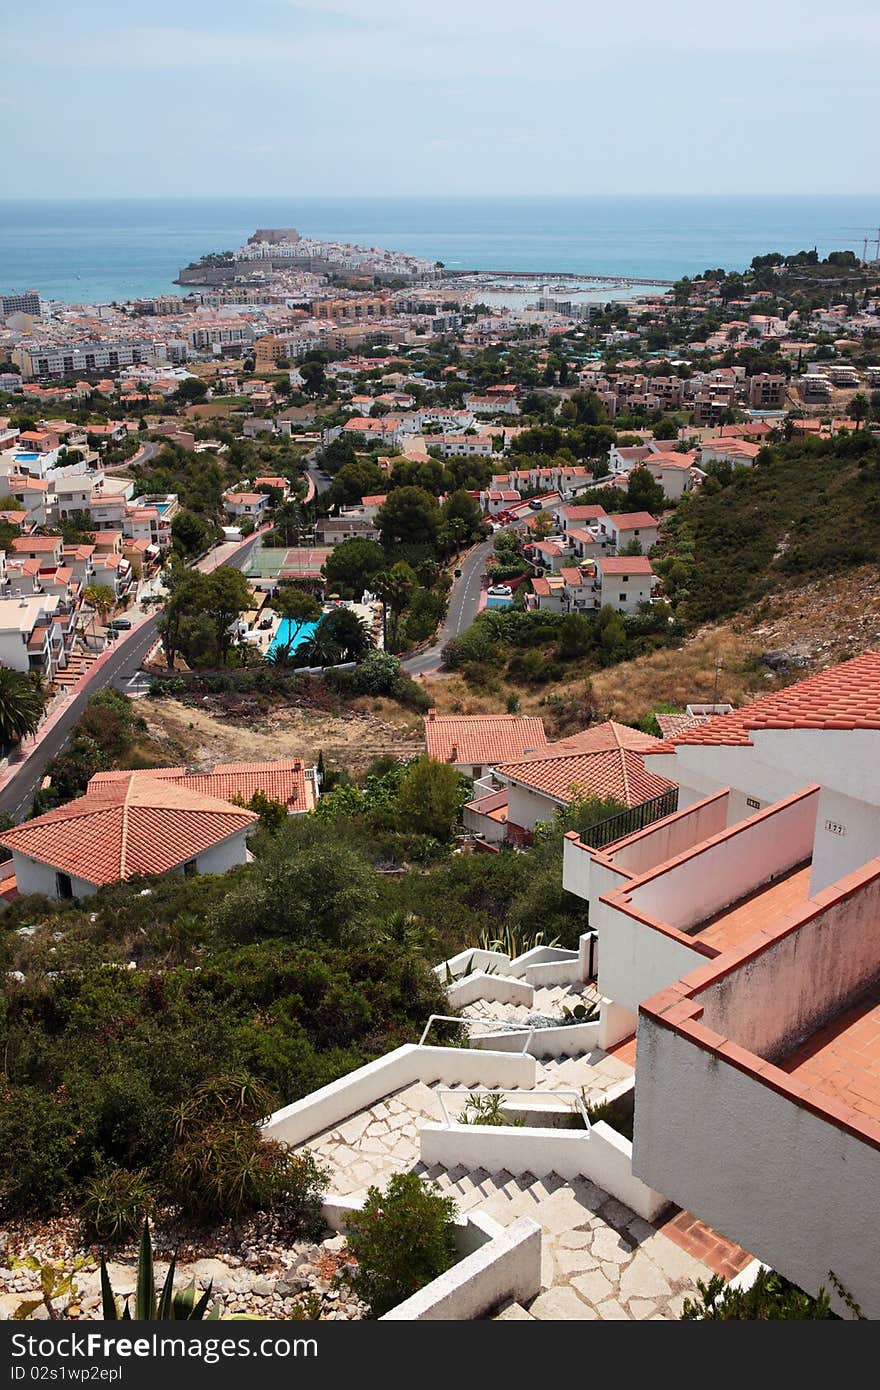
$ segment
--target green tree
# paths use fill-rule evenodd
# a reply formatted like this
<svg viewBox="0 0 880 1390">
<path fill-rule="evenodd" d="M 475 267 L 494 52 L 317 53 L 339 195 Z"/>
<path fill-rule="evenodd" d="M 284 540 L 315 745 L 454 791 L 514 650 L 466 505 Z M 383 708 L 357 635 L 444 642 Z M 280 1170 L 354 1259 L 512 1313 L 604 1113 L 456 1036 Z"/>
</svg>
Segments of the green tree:
<svg viewBox="0 0 880 1390">
<path fill-rule="evenodd" d="M 398 815 L 402 826 L 440 840 L 448 840 L 458 819 L 462 804 L 462 784 L 459 775 L 452 764 L 433 761 L 425 756 L 418 759 L 407 770 L 401 782 L 398 798 Z"/>
<path fill-rule="evenodd" d="M 374 496 L 385 491 L 386 481 L 377 464 L 370 459 L 357 459 L 343 465 L 335 477 L 328 492 L 328 499 L 331 505 L 347 506 L 359 503 L 364 496 Z"/>
<path fill-rule="evenodd" d="M 320 628 L 338 650 L 345 661 L 359 661 L 370 651 L 372 644 L 371 635 L 363 619 L 349 608 L 337 608 L 326 613 L 321 621 Z"/>
<path fill-rule="evenodd" d="M 390 493 L 375 517 L 383 545 L 387 548 L 396 544 L 408 544 L 425 545 L 435 549 L 440 522 L 440 511 L 435 497 L 423 489 L 415 487 L 400 487 Z"/>
<path fill-rule="evenodd" d="M 628 511 L 635 512 L 646 511 L 655 516 L 666 507 L 665 494 L 662 485 L 655 481 L 648 469 L 642 465 L 632 470 L 628 484 L 625 504 Z"/>
<path fill-rule="evenodd" d="M 199 555 L 208 549 L 213 538 L 213 532 L 211 526 L 204 518 L 185 508 L 175 514 L 171 522 L 171 531 L 174 548 L 185 556 Z"/>
<path fill-rule="evenodd" d="M 381 546 L 377 542 L 361 538 L 352 538 L 344 541 L 333 549 L 324 564 L 323 569 L 330 591 L 339 590 L 343 595 L 359 598 L 363 591 L 371 588 L 373 579 L 384 569 L 386 558 Z"/>
<path fill-rule="evenodd" d="M 46 696 L 38 677 L 27 673 L 20 673 L 5 667 L 0 667 L 0 743 L 8 748 L 35 732 L 41 720 L 46 701 Z"/>
<path fill-rule="evenodd" d="M 857 430 L 861 428 L 862 421 L 870 415 L 871 407 L 870 401 L 866 393 L 859 391 L 851 400 L 848 407 L 848 414 L 851 419 L 855 420 L 856 424 Z"/>
<path fill-rule="evenodd" d="M 239 614 L 251 605 L 251 593 L 247 581 L 241 571 L 231 566 L 222 566 L 206 577 L 204 610 L 213 623 L 216 662 L 218 666 L 223 664 L 231 640 L 230 625 Z"/>
<path fill-rule="evenodd" d="M 383 635 L 385 647 L 396 646 L 401 616 L 414 592 L 417 584 L 416 575 L 410 566 L 404 562 L 399 562 L 389 569 L 373 577 L 371 588 L 383 600 Z"/>
<path fill-rule="evenodd" d="M 441 539 L 444 530 L 448 538 L 446 547 L 457 551 L 463 546 L 481 535 L 484 520 L 479 505 L 463 487 L 453 492 L 441 508 Z"/>
<path fill-rule="evenodd" d="M 339 841 L 322 838 L 325 833 L 317 822 L 303 831 L 289 821 L 277 831 L 269 853 L 260 860 L 260 872 L 239 887 L 231 890 L 217 907 L 214 920 L 217 932 L 225 941 L 255 942 L 270 938 L 327 946 L 351 943 L 365 938 L 377 892 L 376 878 L 367 863 L 354 851 Z"/>
<path fill-rule="evenodd" d="M 188 377 L 181 382 L 174 394 L 177 401 L 183 404 L 189 404 L 201 402 L 205 399 L 208 389 L 206 382 L 197 377 Z"/>
<path fill-rule="evenodd" d="M 206 595 L 206 576 L 197 570 L 189 570 L 179 561 L 173 561 L 165 573 L 165 584 L 168 594 L 157 628 L 162 639 L 166 663 L 169 669 L 173 669 L 177 655 L 183 651 L 183 641 L 186 624 L 195 614 L 204 611 Z"/>
<path fill-rule="evenodd" d="M 326 375 L 325 360 L 321 357 L 302 359 L 298 364 L 300 374 L 303 380 L 303 388 L 309 395 L 316 396 L 320 394 L 326 385 Z"/>
</svg>

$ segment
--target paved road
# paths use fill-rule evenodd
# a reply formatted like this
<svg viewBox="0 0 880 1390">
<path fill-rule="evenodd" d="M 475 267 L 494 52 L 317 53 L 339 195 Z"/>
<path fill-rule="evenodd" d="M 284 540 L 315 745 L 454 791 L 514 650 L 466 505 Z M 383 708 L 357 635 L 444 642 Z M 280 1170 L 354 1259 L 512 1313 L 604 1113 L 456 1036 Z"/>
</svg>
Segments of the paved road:
<svg viewBox="0 0 880 1390">
<path fill-rule="evenodd" d="M 117 642 L 105 664 L 80 692 L 72 696 L 59 719 L 13 778 L 0 792 L 0 811 L 8 812 L 18 821 L 26 816 L 35 792 L 46 771 L 47 764 L 62 751 L 88 699 L 97 692 L 111 685 L 125 692 L 130 680 L 136 675 L 147 652 L 155 641 L 159 614 L 157 613 L 128 637 Z M 253 543 L 238 552 L 232 562 L 242 568 L 250 554 Z"/>
<path fill-rule="evenodd" d="M 446 617 L 440 629 L 437 642 L 429 649 L 403 661 L 401 665 L 407 674 L 414 676 L 436 670 L 441 662 L 442 649 L 447 642 L 471 626 L 477 614 L 483 572 L 494 542 L 490 539 L 480 544 L 470 551 L 461 564 L 461 576 L 453 581 Z"/>
<path fill-rule="evenodd" d="M 317 446 L 305 456 L 306 472 L 313 482 L 316 494 L 320 495 L 328 491 L 331 485 L 332 479 L 324 476 L 317 466 L 316 459 L 320 450 Z"/>
<path fill-rule="evenodd" d="M 443 648 L 447 642 L 471 626 L 477 615 L 483 571 L 494 546 L 494 537 L 473 548 L 461 566 L 461 577 L 453 581 L 446 617 L 438 635 L 438 640 L 431 648 L 403 661 L 402 668 L 408 675 L 415 676 L 435 671 L 441 664 Z M 543 503 L 541 510 L 551 510 L 560 504 L 558 496 Z M 523 531 L 525 518 L 507 525 L 506 530 Z"/>
</svg>

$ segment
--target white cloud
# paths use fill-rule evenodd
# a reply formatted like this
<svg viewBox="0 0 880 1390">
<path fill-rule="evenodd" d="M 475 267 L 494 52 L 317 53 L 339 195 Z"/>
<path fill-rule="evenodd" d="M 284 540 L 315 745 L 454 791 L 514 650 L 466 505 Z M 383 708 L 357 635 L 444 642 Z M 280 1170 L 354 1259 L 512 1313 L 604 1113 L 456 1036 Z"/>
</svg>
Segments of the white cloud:
<svg viewBox="0 0 880 1390">
<path fill-rule="evenodd" d="M 598 0 L 499 0 L 443 0 L 443 4 L 419 4 L 404 0 L 346 0 L 294 0 L 288 7 L 273 6 L 270 22 L 241 32 L 223 27 L 222 13 L 211 30 L 145 23 L 70 35 L 9 41 L 9 55 L 69 69 L 139 70 L 288 67 L 292 80 L 325 74 L 329 86 L 338 77 L 410 78 L 427 85 L 457 77 L 493 82 L 536 80 L 587 84 L 595 73 L 615 67 L 623 84 L 631 67 L 655 66 L 657 79 L 711 93 L 713 76 L 733 62 L 765 63 L 771 55 L 783 55 L 794 65 L 797 54 L 819 54 L 830 64 L 836 55 L 856 66 L 880 36 L 880 17 L 861 0 L 839 0 L 834 7 L 808 0 L 738 0 L 736 10 L 713 9 L 700 0 L 677 0 L 672 11 L 649 0 L 631 0 L 623 9 Z M 749 86 L 749 67 L 743 67 L 740 79 Z M 696 58 L 712 67 L 687 67 Z"/>
</svg>

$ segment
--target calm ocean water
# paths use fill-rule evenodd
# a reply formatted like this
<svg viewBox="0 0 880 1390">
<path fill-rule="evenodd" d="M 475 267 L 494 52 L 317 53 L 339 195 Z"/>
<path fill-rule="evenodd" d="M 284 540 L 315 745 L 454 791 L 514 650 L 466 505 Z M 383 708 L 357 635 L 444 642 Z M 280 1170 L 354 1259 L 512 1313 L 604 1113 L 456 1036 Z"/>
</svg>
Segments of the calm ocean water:
<svg viewBox="0 0 880 1390">
<path fill-rule="evenodd" d="M 0 291 L 35 287 L 46 297 L 72 302 L 94 302 L 171 292 L 178 268 L 205 252 L 235 249 L 259 226 L 296 226 L 304 235 L 397 249 L 443 261 L 449 268 L 548 271 L 670 279 L 716 266 L 744 268 L 755 254 L 771 250 L 792 251 L 817 245 L 821 255 L 834 248 L 861 251 L 862 235 L 880 222 L 880 197 L 632 197 L 515 198 L 299 198 L 78 201 L 0 201 Z"/>
</svg>

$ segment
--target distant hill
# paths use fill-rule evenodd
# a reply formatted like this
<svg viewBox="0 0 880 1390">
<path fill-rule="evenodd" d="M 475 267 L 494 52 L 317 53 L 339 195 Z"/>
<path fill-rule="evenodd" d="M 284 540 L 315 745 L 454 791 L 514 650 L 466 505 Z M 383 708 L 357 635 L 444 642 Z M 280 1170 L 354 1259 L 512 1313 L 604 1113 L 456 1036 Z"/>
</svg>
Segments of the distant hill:
<svg viewBox="0 0 880 1390">
<path fill-rule="evenodd" d="M 880 438 L 866 429 L 827 440 L 805 439 L 766 448 L 752 470 L 716 466 L 701 489 L 684 500 L 673 516 L 655 568 L 662 573 L 680 619 L 692 626 L 732 616 L 787 581 L 817 579 L 866 563 L 880 562 Z"/>
</svg>

